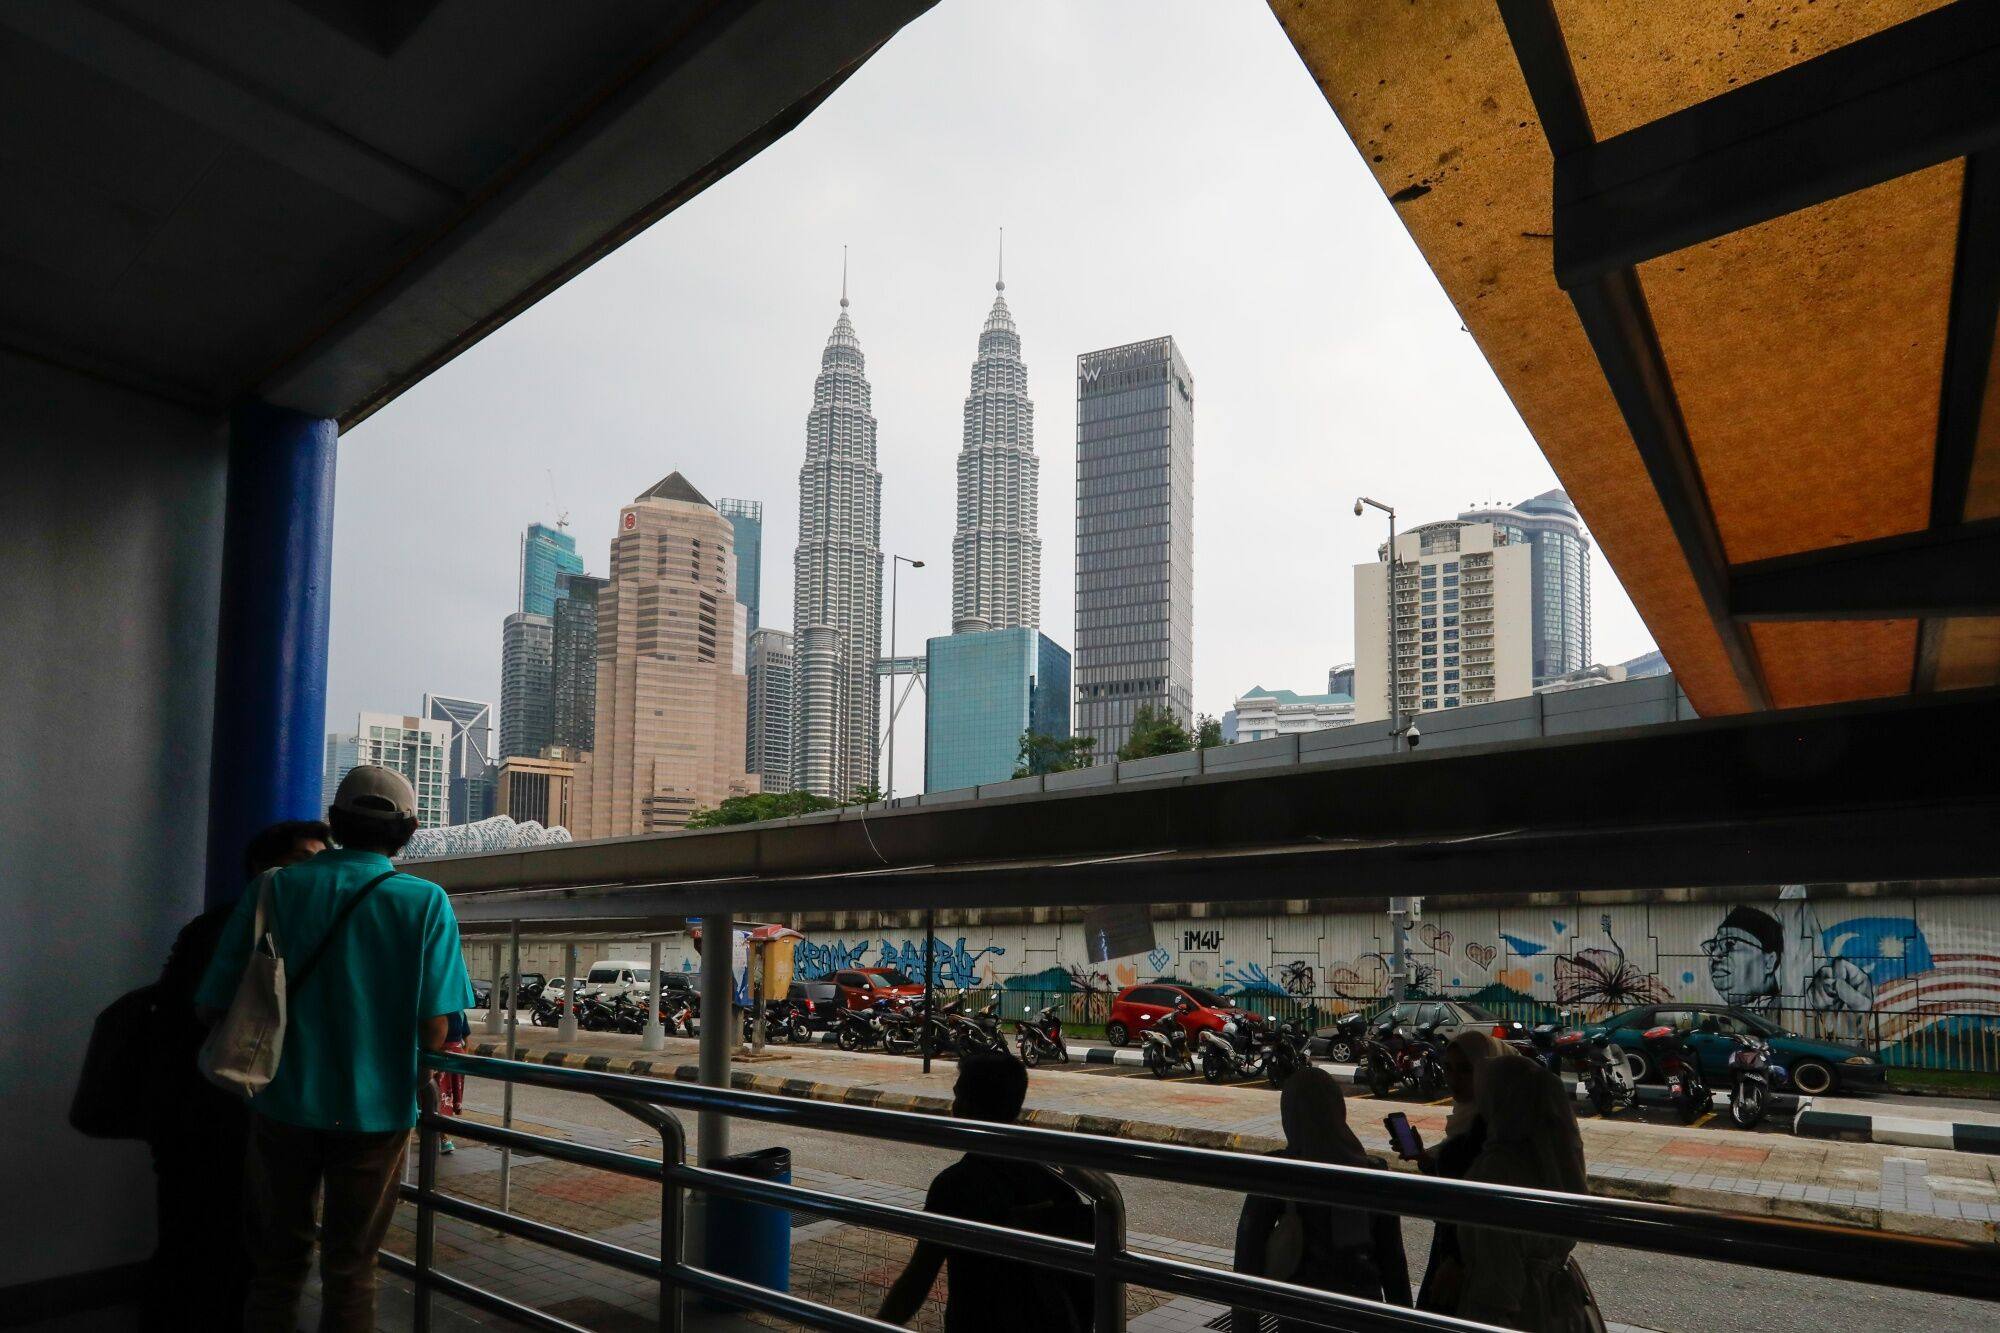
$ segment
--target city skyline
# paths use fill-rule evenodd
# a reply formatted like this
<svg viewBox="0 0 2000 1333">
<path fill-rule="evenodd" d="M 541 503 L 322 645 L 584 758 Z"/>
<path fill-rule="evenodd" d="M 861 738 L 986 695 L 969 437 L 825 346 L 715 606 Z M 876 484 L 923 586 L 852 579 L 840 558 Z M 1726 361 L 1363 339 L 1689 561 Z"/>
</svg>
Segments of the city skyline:
<svg viewBox="0 0 2000 1333">
<path fill-rule="evenodd" d="M 1039 465 L 1034 446 L 1034 407 L 1029 395 L 1021 341 L 1005 298 L 1003 250 L 992 304 L 980 334 L 963 413 L 961 450 L 957 461 L 956 526 L 952 544 L 952 631 L 965 621 L 993 629 L 1040 626 L 1041 582 L 1041 543 L 1039 533 Z"/>
<path fill-rule="evenodd" d="M 696 446 L 709 493 L 760 498 L 768 533 L 794 531 L 801 363 L 824 344 L 826 276 L 850 241 L 882 431 L 883 548 L 928 561 L 899 591 L 906 640 L 949 631 L 953 492 L 966 388 L 968 304 L 992 296 L 995 227 L 1007 226 L 1009 303 L 1028 321 L 1027 383 L 1042 440 L 1043 625 L 1067 640 L 1073 620 L 1073 357 L 1151 330 L 1172 329 L 1201 373 L 1205 422 L 1198 485 L 1196 710 L 1219 714 L 1250 681 L 1304 688 L 1353 655 L 1350 566 L 1370 556 L 1381 530 L 1344 516 L 1347 497 L 1365 490 L 1412 514 L 1450 516 L 1488 496 L 1519 500 L 1558 483 L 1275 22 L 1168 4 L 1156 25 L 1026 1 L 1019 16 L 942 8 L 913 25 L 792 134 L 343 437 L 338 485 L 330 706 L 335 717 L 430 689 L 481 699 L 500 694 L 493 628 L 515 598 L 514 546 L 524 525 L 569 512 L 582 550 L 601 553 L 634 474 L 659 476 Z M 1160 191 L 1158 157 L 1109 155 L 1075 128 L 1132 104 L 1156 107 L 1157 130 L 1199 185 Z M 1643 653 L 1652 643 L 1593 549 L 1593 656 L 1610 662 Z M 1009 71 L 1005 108 L 974 106 L 952 92 L 996 65 Z M 1259 217 L 1319 218 L 1334 242 L 1273 241 Z M 764 580 L 760 623 L 791 626 L 789 578 Z M 923 728 L 907 714 L 898 729 L 899 774 L 921 772 Z M 406 521 L 410 493 L 437 495 L 424 525 Z M 380 590 L 409 585 L 421 569 L 420 590 L 398 604 Z M 783 539 L 768 552 L 773 570 L 790 554 Z"/>
</svg>

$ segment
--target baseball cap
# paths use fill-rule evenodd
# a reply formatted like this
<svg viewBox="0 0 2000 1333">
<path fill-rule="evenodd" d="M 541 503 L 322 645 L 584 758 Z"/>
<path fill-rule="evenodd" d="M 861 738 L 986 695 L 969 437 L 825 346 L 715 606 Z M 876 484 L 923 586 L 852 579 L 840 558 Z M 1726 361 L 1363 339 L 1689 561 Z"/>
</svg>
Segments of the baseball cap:
<svg viewBox="0 0 2000 1333">
<path fill-rule="evenodd" d="M 342 778 L 333 801 L 333 808 L 347 814 L 375 819 L 414 818 L 416 814 L 415 792 L 408 780 L 398 771 L 375 765 L 362 765 L 354 768 Z"/>
</svg>

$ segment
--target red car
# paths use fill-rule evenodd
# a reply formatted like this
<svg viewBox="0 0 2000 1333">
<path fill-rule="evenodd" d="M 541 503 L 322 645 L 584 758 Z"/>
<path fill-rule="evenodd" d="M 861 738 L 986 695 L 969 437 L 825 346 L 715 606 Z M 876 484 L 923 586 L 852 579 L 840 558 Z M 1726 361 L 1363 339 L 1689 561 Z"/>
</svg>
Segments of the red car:
<svg viewBox="0 0 2000 1333">
<path fill-rule="evenodd" d="M 827 978 L 836 987 L 839 1004 L 844 1007 L 858 1009 L 869 1008 L 885 998 L 898 1004 L 907 999 L 920 999 L 924 990 L 922 984 L 913 981 L 899 969 L 885 967 L 840 969 Z"/>
<path fill-rule="evenodd" d="M 1114 1046 L 1124 1046 L 1139 1032 L 1152 1025 L 1174 1008 L 1178 999 L 1184 997 L 1194 1006 L 1181 1021 L 1191 1036 L 1200 1029 L 1220 1029 L 1225 1022 L 1245 1013 L 1228 1000 L 1204 988 L 1177 982 L 1157 981 L 1126 987 L 1114 998 L 1106 1028 L 1106 1039 Z"/>
</svg>

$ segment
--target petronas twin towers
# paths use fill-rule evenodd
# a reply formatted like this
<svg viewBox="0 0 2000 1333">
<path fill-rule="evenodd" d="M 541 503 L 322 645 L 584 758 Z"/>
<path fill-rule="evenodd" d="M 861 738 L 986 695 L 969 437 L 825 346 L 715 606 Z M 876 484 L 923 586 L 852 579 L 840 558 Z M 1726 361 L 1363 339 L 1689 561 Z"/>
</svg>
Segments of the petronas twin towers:
<svg viewBox="0 0 2000 1333">
<path fill-rule="evenodd" d="M 824 350 L 806 430 L 806 457 L 800 473 L 800 528 L 795 557 L 793 787 L 842 801 L 877 785 L 880 736 L 876 662 L 881 650 L 883 553 L 880 545 L 881 485 L 870 384 L 852 320 L 844 275 L 839 314 Z M 953 544 L 953 616 L 955 629 L 1039 627 L 1038 463 L 1033 449 L 1033 407 L 1002 277 L 980 337 L 963 414 L 962 446 L 957 469 L 957 529 Z"/>
</svg>

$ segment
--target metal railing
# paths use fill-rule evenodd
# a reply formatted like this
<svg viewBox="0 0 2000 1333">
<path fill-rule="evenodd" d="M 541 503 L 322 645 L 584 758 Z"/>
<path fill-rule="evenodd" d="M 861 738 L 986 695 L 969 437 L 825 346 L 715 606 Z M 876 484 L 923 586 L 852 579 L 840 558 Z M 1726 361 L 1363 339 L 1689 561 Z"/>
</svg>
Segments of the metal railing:
<svg viewBox="0 0 2000 1333">
<path fill-rule="evenodd" d="M 440 1292 L 534 1328 L 579 1333 L 579 1326 L 439 1271 L 434 1230 L 440 1213 L 659 1282 L 659 1328 L 682 1333 L 684 1294 L 692 1292 L 822 1329 L 886 1333 L 892 1325 L 736 1279 L 692 1263 L 685 1258 L 685 1201 L 690 1190 L 797 1211 L 1090 1277 L 1095 1333 L 1123 1333 L 1129 1284 L 1352 1330 L 1475 1330 L 1485 1325 L 1132 1251 L 1127 1244 L 1122 1199 L 1111 1173 L 1272 1197 L 1512 1230 L 1904 1289 L 1988 1300 L 2000 1299 L 2000 1257 L 1993 1246 L 1950 1240 L 1896 1237 L 1856 1228 L 1691 1209 L 973 1121 L 453 1054 L 425 1053 L 422 1063 L 431 1070 L 596 1096 L 647 1124 L 661 1135 L 661 1160 L 438 1115 L 432 1093 L 421 1116 L 418 1181 L 401 1192 L 417 1208 L 413 1259 L 383 1252 L 383 1266 L 413 1279 L 417 1333 L 431 1329 L 433 1297 Z M 685 1133 L 674 1108 L 1055 1166 L 1091 1197 L 1094 1222 L 1091 1242 L 1043 1235 L 744 1177 L 686 1163 Z M 445 1194 L 438 1189 L 439 1138 L 445 1133 L 660 1184 L 662 1250 L 655 1256 Z"/>
</svg>

